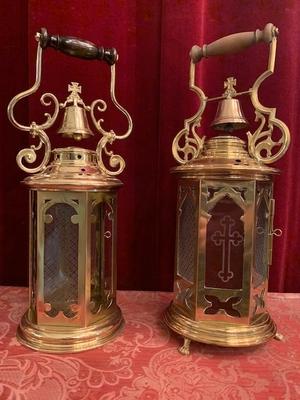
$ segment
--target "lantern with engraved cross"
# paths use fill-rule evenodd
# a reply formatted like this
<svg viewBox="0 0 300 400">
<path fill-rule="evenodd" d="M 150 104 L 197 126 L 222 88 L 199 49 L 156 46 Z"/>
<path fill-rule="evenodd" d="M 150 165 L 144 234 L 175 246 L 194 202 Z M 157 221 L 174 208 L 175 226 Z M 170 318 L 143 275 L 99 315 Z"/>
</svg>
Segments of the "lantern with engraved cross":
<svg viewBox="0 0 300 400">
<path fill-rule="evenodd" d="M 290 136 L 287 126 L 276 117 L 276 109 L 263 106 L 258 99 L 258 92 L 261 84 L 274 70 L 276 45 L 278 30 L 271 24 L 267 24 L 263 31 L 247 32 L 230 35 L 201 48 L 195 45 L 191 50 L 190 79 L 190 89 L 196 93 L 200 101 L 200 106 L 196 114 L 185 121 L 184 127 L 175 137 L 172 150 L 175 159 L 181 164 L 173 170 L 179 177 L 177 208 L 177 224 L 174 299 L 163 315 L 164 323 L 184 338 L 184 345 L 178 349 L 183 354 L 188 354 L 191 340 L 224 346 L 248 346 L 260 344 L 277 335 L 275 325 L 266 308 L 266 296 L 268 288 L 268 269 L 272 259 L 272 236 L 282 234 L 279 229 L 273 229 L 274 206 L 272 177 L 279 171 L 268 166 L 283 156 L 289 146 Z M 239 51 L 257 42 L 267 42 L 270 47 L 268 67 L 257 79 L 249 90 L 239 92 L 235 89 L 236 80 L 230 76 L 224 84 L 225 92 L 219 97 L 208 98 L 200 88 L 195 85 L 195 65 L 204 56 L 228 54 Z M 212 124 L 215 129 L 225 132 L 208 140 L 198 135 L 195 129 L 200 126 L 201 117 L 208 102 L 220 100 L 216 117 Z M 255 121 L 260 121 L 254 133 L 247 132 L 245 141 L 232 134 L 234 130 L 241 130 L 248 125 L 236 97 L 249 94 L 255 113 Z M 279 140 L 273 137 L 273 127 L 278 128 Z"/>
<path fill-rule="evenodd" d="M 132 121 L 130 115 L 117 101 L 115 95 L 115 63 L 118 57 L 115 48 L 104 49 L 81 39 L 48 34 L 44 27 L 36 36 L 37 41 L 36 80 L 32 88 L 15 96 L 8 105 L 8 116 L 13 125 L 19 129 L 28 132 L 38 142 L 19 152 L 17 156 L 17 163 L 21 169 L 31 175 L 24 180 L 24 184 L 29 188 L 30 204 L 29 308 L 23 317 L 17 331 L 17 338 L 23 344 L 34 349 L 50 352 L 73 352 L 94 348 L 114 338 L 123 326 L 122 313 L 116 303 L 116 223 L 117 191 L 122 182 L 115 177 L 125 168 L 125 162 L 121 156 L 115 154 L 107 145 L 111 145 L 115 140 L 128 137 L 132 129 Z M 69 95 L 62 104 L 52 93 L 44 93 L 41 98 L 42 105 L 54 107 L 53 114 L 45 113 L 46 121 L 40 124 L 33 122 L 28 126 L 17 123 L 14 114 L 14 106 L 22 99 L 36 92 L 40 86 L 41 74 L 42 52 L 48 47 L 52 47 L 66 54 L 85 59 L 104 60 L 111 68 L 110 92 L 112 103 L 124 114 L 128 121 L 128 129 L 126 133 L 119 135 L 112 130 L 106 131 L 102 126 L 103 119 L 96 117 L 96 113 L 105 112 L 107 105 L 103 99 L 93 100 L 90 106 L 86 105 L 81 97 L 82 87 L 74 81 L 68 87 Z M 99 141 L 95 152 L 78 146 L 52 149 L 50 141 L 45 131 L 53 125 L 59 115 L 59 108 L 65 112 L 58 133 L 77 142 L 94 134 L 99 134 Z M 93 132 L 88 122 L 88 113 L 94 126 Z M 37 153 L 44 148 L 44 155 L 38 158 Z M 109 162 L 109 168 L 105 164 L 105 156 Z M 38 164 L 31 167 L 32 162 Z"/>
</svg>

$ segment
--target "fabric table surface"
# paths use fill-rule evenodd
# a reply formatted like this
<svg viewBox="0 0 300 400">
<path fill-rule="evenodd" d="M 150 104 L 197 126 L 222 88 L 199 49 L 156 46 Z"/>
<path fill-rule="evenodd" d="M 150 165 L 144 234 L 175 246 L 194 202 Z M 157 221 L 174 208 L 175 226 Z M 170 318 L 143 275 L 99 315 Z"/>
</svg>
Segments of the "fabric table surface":
<svg viewBox="0 0 300 400">
<path fill-rule="evenodd" d="M 278 327 L 279 332 L 284 336 L 282 341 L 272 340 L 261 346 L 243 349 L 223 348 L 197 343 L 191 343 L 191 355 L 183 356 L 178 353 L 177 348 L 183 341 L 168 331 L 160 322 L 161 314 L 172 298 L 172 293 L 156 292 L 122 291 L 118 292 L 118 303 L 121 307 L 127 324 L 122 333 L 115 341 L 95 350 L 64 355 L 40 353 L 21 346 L 15 338 L 16 328 L 27 306 L 28 292 L 26 288 L 0 287 L 0 400 L 84 400 L 105 400 L 132 399 L 155 400 L 160 399 L 180 400 L 185 399 L 200 400 L 246 400 L 250 399 L 277 400 L 300 399 L 300 294 L 289 294 L 273 293 L 269 294 L 269 309 Z"/>
</svg>

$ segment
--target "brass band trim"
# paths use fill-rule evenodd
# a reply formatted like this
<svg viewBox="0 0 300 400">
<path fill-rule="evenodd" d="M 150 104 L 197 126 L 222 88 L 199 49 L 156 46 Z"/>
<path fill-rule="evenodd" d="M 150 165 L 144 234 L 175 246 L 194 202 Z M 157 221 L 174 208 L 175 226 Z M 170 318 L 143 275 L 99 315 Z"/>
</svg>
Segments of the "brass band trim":
<svg viewBox="0 0 300 400">
<path fill-rule="evenodd" d="M 247 347 L 264 343 L 276 335 L 277 327 L 267 312 L 258 315 L 250 325 L 239 325 L 222 322 L 213 321 L 205 322 L 197 322 L 184 316 L 180 311 L 176 305 L 172 302 L 163 314 L 162 320 L 169 328 L 182 336 L 190 339 L 194 341 L 226 347 Z"/>
<path fill-rule="evenodd" d="M 51 326 L 43 326 L 35 324 L 30 321 L 29 310 L 24 314 L 17 331 L 17 338 L 20 343 L 32 349 L 50 353 L 80 352 L 98 347 L 114 339 L 121 331 L 124 325 L 124 320 L 122 316 L 120 308 L 114 303 L 97 322 L 87 327 L 82 328 Z"/>
</svg>

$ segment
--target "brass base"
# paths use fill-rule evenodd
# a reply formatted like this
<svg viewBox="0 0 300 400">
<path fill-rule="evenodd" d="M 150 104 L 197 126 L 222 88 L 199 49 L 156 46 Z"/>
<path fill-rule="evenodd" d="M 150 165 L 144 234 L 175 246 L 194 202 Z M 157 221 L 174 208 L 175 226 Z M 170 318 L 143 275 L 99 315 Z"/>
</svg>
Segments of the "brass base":
<svg viewBox="0 0 300 400">
<path fill-rule="evenodd" d="M 172 302 L 164 313 L 163 318 L 164 323 L 172 330 L 181 335 L 185 339 L 185 344 L 178 350 L 183 354 L 188 354 L 190 340 L 226 347 L 243 347 L 259 345 L 267 341 L 276 335 L 276 326 L 268 313 L 259 314 L 255 320 L 249 325 L 231 324 L 223 322 L 207 321 L 198 322 L 190 319 L 182 314 L 179 308 Z"/>
<path fill-rule="evenodd" d="M 66 327 L 62 327 L 46 325 L 41 326 L 30 322 L 28 310 L 23 316 L 17 331 L 17 338 L 20 343 L 32 349 L 50 353 L 67 353 L 84 351 L 98 347 L 114 339 L 120 332 L 123 327 L 124 322 L 120 308 L 113 304 L 106 312 L 105 316 L 93 324 L 83 328 Z"/>
</svg>

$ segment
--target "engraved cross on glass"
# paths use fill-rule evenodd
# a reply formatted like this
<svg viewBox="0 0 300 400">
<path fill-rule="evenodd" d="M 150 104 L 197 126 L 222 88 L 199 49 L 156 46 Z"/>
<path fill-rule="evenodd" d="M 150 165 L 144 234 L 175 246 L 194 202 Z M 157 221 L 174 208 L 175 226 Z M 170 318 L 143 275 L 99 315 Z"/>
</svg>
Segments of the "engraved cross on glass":
<svg viewBox="0 0 300 400">
<path fill-rule="evenodd" d="M 222 246 L 222 269 L 218 272 L 218 276 L 223 282 L 227 282 L 235 276 L 231 270 L 231 246 L 238 246 L 243 240 L 243 236 L 237 231 L 233 231 L 232 228 L 235 224 L 235 222 L 229 215 L 225 215 L 221 220 L 220 223 L 223 227 L 223 231 L 218 230 L 210 237 L 216 246 Z"/>
</svg>

